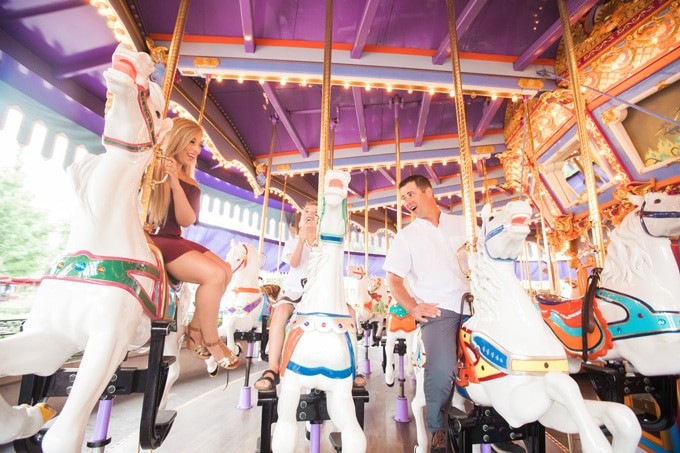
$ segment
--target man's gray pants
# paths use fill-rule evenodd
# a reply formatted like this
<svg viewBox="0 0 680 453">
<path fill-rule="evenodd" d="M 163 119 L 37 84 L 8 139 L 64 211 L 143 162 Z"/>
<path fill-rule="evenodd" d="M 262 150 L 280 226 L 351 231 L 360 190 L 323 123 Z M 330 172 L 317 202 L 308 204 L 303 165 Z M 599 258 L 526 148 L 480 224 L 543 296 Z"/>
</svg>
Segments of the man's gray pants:
<svg viewBox="0 0 680 453">
<path fill-rule="evenodd" d="M 427 409 L 426 424 L 428 431 L 432 433 L 446 427 L 445 419 L 453 392 L 453 386 L 457 370 L 457 341 L 458 325 L 460 321 L 460 314 L 449 310 L 441 309 L 441 316 L 436 318 L 428 318 L 428 322 L 421 324 L 422 338 L 425 347 L 426 359 L 424 374 L 424 389 Z"/>
</svg>

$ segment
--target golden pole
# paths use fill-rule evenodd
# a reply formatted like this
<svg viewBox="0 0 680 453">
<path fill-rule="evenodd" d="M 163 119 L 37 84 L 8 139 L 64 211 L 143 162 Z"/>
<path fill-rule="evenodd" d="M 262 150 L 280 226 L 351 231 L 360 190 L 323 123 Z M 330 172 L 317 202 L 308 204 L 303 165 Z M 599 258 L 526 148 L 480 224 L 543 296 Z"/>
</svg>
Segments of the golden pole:
<svg viewBox="0 0 680 453">
<path fill-rule="evenodd" d="M 321 120 L 320 141 L 318 191 L 319 206 L 322 207 L 325 174 L 328 167 L 328 134 L 330 127 L 330 107 L 331 83 L 330 84 L 332 53 L 332 30 L 333 0 L 326 0 L 325 23 L 324 53 L 322 87 L 322 109 Z"/>
<path fill-rule="evenodd" d="M 542 234 L 545 251 L 547 262 L 547 267 L 549 280 L 550 294 L 557 294 L 557 287 L 554 264 L 552 251 L 548 240 L 547 233 L 546 224 L 543 213 L 543 209 L 544 209 L 542 201 L 539 198 L 537 205 L 538 205 L 540 217 Z"/>
<path fill-rule="evenodd" d="M 368 246 L 369 242 L 368 238 L 369 232 L 369 227 L 368 223 L 369 221 L 368 192 L 368 171 L 364 171 L 365 179 L 365 192 L 364 196 L 365 202 L 364 225 L 365 230 L 364 233 L 365 263 L 365 270 L 368 274 Z"/>
<path fill-rule="evenodd" d="M 398 96 L 393 96 L 394 106 L 395 144 L 396 166 L 395 170 L 396 200 L 397 226 L 397 232 L 402 229 L 402 201 L 400 196 L 401 172 L 400 140 L 399 129 L 399 107 Z"/>
<path fill-rule="evenodd" d="M 593 167 L 590 142 L 586 127 L 585 103 L 582 94 L 574 50 L 574 45 L 567 6 L 564 0 L 558 0 L 558 5 L 563 32 L 563 36 L 570 76 L 573 95 L 578 134 L 580 145 L 580 154 L 587 191 L 590 221 L 593 233 L 595 263 L 597 268 L 603 268 L 605 256 L 604 241 L 598 203 L 595 176 Z"/>
<path fill-rule="evenodd" d="M 476 205 L 472 173 L 472 163 L 469 136 L 467 130 L 467 124 L 462 85 L 460 63 L 458 54 L 455 9 L 453 0 L 446 0 L 447 14 L 451 55 L 457 125 L 459 142 L 461 175 L 461 185 L 463 204 L 463 209 L 466 225 L 467 248 L 469 253 L 475 252 L 476 247 Z"/>
<path fill-rule="evenodd" d="M 385 252 L 386 256 L 389 248 L 389 237 L 388 222 L 388 218 L 387 209 L 385 206 L 384 213 L 385 233 Z"/>
<path fill-rule="evenodd" d="M 175 73 L 177 68 L 181 43 L 184 33 L 188 10 L 190 0 L 181 0 L 170 46 L 163 85 L 164 107 L 161 114 L 166 118 L 170 100 L 171 94 L 174 83 Z M 147 218 L 156 163 L 157 159 L 155 154 L 149 165 L 143 178 L 141 202 L 143 207 L 142 222 L 145 223 Z M 158 143 L 156 145 L 158 152 L 162 152 Z"/>
<path fill-rule="evenodd" d="M 269 197 L 272 169 L 272 164 L 276 130 L 277 120 L 273 118 L 272 123 L 273 121 L 267 168 L 267 174 L 264 195 L 263 207 L 261 223 L 261 229 L 258 247 L 258 256 L 262 256 L 267 218 L 267 213 Z"/>
<path fill-rule="evenodd" d="M 536 239 L 537 260 L 538 274 L 539 283 L 539 287 L 542 291 L 543 287 L 542 264 L 542 251 L 539 237 L 537 232 L 535 239 Z"/>
<path fill-rule="evenodd" d="M 283 190 L 281 211 L 279 233 L 279 238 L 277 252 L 277 270 L 281 260 L 281 248 L 283 232 L 283 228 L 285 209 L 285 199 L 287 187 L 287 182 L 288 174 L 285 174 L 284 179 L 284 185 Z"/>
<path fill-rule="evenodd" d="M 209 87 L 211 80 L 211 76 L 207 75 L 204 89 L 202 101 L 199 114 L 198 121 L 199 125 L 202 124 L 203 119 L 204 115 Z"/>
<path fill-rule="evenodd" d="M 328 162 L 328 167 L 329 169 L 333 169 L 334 149 L 335 129 L 336 125 L 335 121 L 331 121 L 330 124 L 331 131 L 329 139 Z"/>
</svg>

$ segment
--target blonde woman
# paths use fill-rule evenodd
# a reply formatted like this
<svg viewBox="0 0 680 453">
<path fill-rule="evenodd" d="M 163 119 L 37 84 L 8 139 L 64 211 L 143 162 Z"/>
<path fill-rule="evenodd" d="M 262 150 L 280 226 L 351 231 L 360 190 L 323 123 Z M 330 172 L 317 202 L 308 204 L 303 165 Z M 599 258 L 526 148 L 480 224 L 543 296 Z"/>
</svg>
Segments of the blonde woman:
<svg viewBox="0 0 680 453">
<path fill-rule="evenodd" d="M 198 156 L 200 152 L 203 130 L 196 122 L 182 118 L 174 118 L 172 128 L 162 141 L 166 157 L 157 168 L 157 178 L 167 175 L 167 179 L 152 192 L 148 223 L 159 228 L 151 237 L 156 246 L 161 250 L 168 273 L 178 280 L 197 284 L 194 316 L 188 327 L 187 346 L 203 359 L 212 355 L 221 367 L 231 369 L 238 367 L 238 359 L 219 338 L 217 328 L 219 304 L 233 273 L 229 265 L 208 249 L 181 236 L 182 228 L 196 223 L 198 219 L 200 196 L 200 188 L 193 177 Z"/>
</svg>

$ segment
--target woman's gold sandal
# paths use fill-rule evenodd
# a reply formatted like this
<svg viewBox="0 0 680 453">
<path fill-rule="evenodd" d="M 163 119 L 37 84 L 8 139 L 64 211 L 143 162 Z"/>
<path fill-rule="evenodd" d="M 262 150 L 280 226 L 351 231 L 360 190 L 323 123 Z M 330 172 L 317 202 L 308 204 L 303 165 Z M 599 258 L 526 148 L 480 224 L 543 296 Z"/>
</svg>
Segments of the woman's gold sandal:
<svg viewBox="0 0 680 453">
<path fill-rule="evenodd" d="M 204 360 L 208 359 L 211 355 L 210 353 L 203 344 L 197 344 L 191 337 L 189 333 L 185 333 L 185 339 L 187 348 L 193 351 L 199 359 Z M 190 325 L 186 325 L 189 332 L 197 332 L 201 333 L 201 329 L 195 328 Z"/>
<path fill-rule="evenodd" d="M 204 343 L 207 348 L 218 346 L 224 355 L 224 357 L 218 360 L 213 353 L 213 357 L 218 365 L 224 368 L 229 370 L 237 368 L 239 364 L 239 360 L 237 356 L 226 346 L 223 341 L 219 339 L 214 342 L 210 343 Z"/>
</svg>

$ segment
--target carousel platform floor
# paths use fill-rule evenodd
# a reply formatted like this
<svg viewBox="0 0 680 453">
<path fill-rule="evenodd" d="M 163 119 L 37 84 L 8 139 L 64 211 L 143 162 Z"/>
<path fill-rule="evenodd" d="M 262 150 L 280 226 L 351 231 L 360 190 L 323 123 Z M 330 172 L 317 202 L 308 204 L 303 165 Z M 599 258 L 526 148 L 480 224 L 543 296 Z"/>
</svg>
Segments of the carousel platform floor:
<svg viewBox="0 0 680 453">
<path fill-rule="evenodd" d="M 257 393 L 253 390 L 252 401 L 254 407 L 248 410 L 237 409 L 239 394 L 244 381 L 244 365 L 230 373 L 228 386 L 225 373 L 221 372 L 217 378 L 211 378 L 205 374 L 202 363 L 187 351 L 183 349 L 181 361 L 183 372 L 182 376 L 172 389 L 168 407 L 179 411 L 173 428 L 162 446 L 155 451 L 162 453 L 183 453 L 197 451 L 209 453 L 254 452 L 259 434 L 261 410 L 257 405 Z M 371 360 L 372 372 L 367 378 L 370 401 L 366 406 L 365 419 L 365 429 L 369 453 L 412 453 L 416 440 L 415 422 L 400 423 L 393 420 L 398 387 L 387 388 L 381 367 L 382 353 L 379 348 L 371 348 L 369 354 Z M 112 441 L 105 451 L 119 453 L 138 453 L 138 428 L 141 409 L 141 395 L 119 396 L 114 403 L 109 431 Z M 567 435 L 550 431 L 546 435 L 546 453 L 581 452 L 577 434 L 572 437 L 572 450 L 569 449 Z M 330 422 L 325 422 L 322 431 L 322 452 L 333 452 L 327 435 L 334 430 Z M 299 439 L 296 452 L 308 452 L 308 443 L 304 437 L 304 423 L 298 423 Z M 256 360 L 253 364 L 251 383 L 266 368 L 265 364 Z M 415 392 L 415 383 L 409 379 L 406 383 L 406 395 L 410 402 Z M 88 423 L 86 439 L 90 437 L 94 429 L 96 407 Z M 131 366 L 145 367 L 142 356 L 125 362 Z M 9 401 L 16 401 L 16 396 L 12 397 L 3 385 L 0 391 Z M 0 453 L 13 452 L 10 445 L 0 445 Z M 83 452 L 92 451 L 84 447 Z"/>
</svg>

